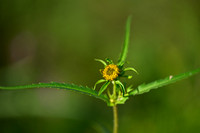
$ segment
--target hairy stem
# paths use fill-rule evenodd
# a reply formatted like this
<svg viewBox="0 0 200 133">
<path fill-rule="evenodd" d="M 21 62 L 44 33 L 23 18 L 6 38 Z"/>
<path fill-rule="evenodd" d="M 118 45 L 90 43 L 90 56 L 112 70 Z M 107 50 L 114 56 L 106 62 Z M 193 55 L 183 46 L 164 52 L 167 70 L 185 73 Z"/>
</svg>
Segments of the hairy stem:
<svg viewBox="0 0 200 133">
<path fill-rule="evenodd" d="M 113 133 L 118 133 L 118 116 L 117 109 L 117 105 L 114 105 L 113 108 Z"/>
</svg>

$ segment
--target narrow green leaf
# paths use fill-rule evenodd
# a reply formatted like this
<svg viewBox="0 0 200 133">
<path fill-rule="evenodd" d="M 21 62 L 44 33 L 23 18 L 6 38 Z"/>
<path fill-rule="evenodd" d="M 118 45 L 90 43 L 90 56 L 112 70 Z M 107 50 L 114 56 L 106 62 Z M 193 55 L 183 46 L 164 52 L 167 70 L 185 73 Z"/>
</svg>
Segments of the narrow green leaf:
<svg viewBox="0 0 200 133">
<path fill-rule="evenodd" d="M 135 69 L 131 67 L 128 67 L 123 70 L 125 71 L 133 71 L 137 74 L 139 74 L 136 69 Z"/>
<path fill-rule="evenodd" d="M 110 83 L 110 81 L 108 81 L 104 84 L 103 84 L 99 91 L 98 95 L 101 95 L 103 93 Z"/>
<path fill-rule="evenodd" d="M 118 80 L 117 79 L 116 84 L 120 86 L 121 89 L 124 97 L 125 94 L 125 88 L 123 84 Z"/>
<path fill-rule="evenodd" d="M 128 50 L 129 41 L 130 37 L 130 30 L 131 20 L 131 16 L 129 16 L 126 23 L 126 30 L 124 43 L 122 51 L 117 65 L 121 67 L 121 65 L 122 67 L 125 62 L 127 56 Z"/>
<path fill-rule="evenodd" d="M 102 100 L 108 103 L 109 101 L 109 100 L 107 96 L 102 94 L 103 95 L 98 95 L 98 92 L 92 89 L 87 87 L 79 86 L 72 84 L 60 83 L 54 82 L 50 82 L 52 83 L 43 83 L 28 85 L 19 86 L 9 87 L 4 87 L 0 86 L 0 89 L 11 90 L 25 89 L 34 88 L 53 88 L 62 89 L 71 90 L 83 93 L 88 95 L 93 96 Z"/>
<path fill-rule="evenodd" d="M 96 59 L 94 60 L 100 62 L 105 66 L 107 66 L 107 63 L 104 61 L 100 59 Z"/>
<path fill-rule="evenodd" d="M 96 89 L 96 85 L 107 81 L 105 79 L 101 79 L 97 81 L 94 86 L 94 91 Z"/>
<path fill-rule="evenodd" d="M 133 90 L 130 94 L 131 95 L 137 95 L 142 94 L 148 92 L 152 89 L 156 89 L 163 86 L 170 84 L 175 82 L 189 77 L 200 72 L 200 68 L 189 72 L 183 73 L 179 75 L 166 77 L 167 78 L 159 80 L 146 84 L 139 85 L 137 89 Z"/>
</svg>

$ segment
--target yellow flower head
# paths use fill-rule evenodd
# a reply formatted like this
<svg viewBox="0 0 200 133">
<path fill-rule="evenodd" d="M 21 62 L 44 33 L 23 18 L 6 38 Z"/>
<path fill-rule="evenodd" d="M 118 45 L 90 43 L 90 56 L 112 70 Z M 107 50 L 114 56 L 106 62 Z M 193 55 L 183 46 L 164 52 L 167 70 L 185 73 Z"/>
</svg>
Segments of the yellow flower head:
<svg viewBox="0 0 200 133">
<path fill-rule="evenodd" d="M 111 81 L 117 78 L 119 73 L 119 67 L 118 69 L 117 65 L 113 64 L 109 64 L 109 66 L 108 64 L 102 72 L 103 76 L 106 80 L 110 80 Z"/>
</svg>

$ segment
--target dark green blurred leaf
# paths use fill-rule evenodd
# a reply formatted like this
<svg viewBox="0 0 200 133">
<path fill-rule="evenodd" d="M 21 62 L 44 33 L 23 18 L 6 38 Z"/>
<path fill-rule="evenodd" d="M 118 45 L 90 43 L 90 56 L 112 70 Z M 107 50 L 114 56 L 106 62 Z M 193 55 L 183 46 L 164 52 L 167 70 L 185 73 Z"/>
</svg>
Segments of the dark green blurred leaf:
<svg viewBox="0 0 200 133">
<path fill-rule="evenodd" d="M 125 62 L 127 56 L 128 50 L 129 41 L 130 37 L 130 30 L 131 20 L 131 16 L 129 16 L 127 20 L 126 26 L 126 30 L 125 39 L 122 51 L 117 65 L 119 66 L 123 66 L 123 65 Z"/>
</svg>

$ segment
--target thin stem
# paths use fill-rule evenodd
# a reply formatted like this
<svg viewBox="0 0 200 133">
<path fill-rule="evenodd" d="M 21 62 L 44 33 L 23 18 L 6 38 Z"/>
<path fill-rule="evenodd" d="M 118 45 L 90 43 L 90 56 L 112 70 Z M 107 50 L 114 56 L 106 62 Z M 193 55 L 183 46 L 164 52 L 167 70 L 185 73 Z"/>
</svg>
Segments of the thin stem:
<svg viewBox="0 0 200 133">
<path fill-rule="evenodd" d="M 118 133 L 118 116 L 117 109 L 117 105 L 114 105 L 113 108 L 113 120 L 114 118 L 113 123 L 114 121 L 113 126 L 113 133 Z"/>
<path fill-rule="evenodd" d="M 116 84 L 113 80 L 112 84 L 113 82 L 113 96 L 115 102 L 117 96 L 116 95 Z"/>
<path fill-rule="evenodd" d="M 113 104 L 114 102 L 113 111 L 113 133 L 118 133 L 118 118 L 117 107 L 116 103 L 117 95 L 116 89 L 116 85 L 115 81 L 111 82 L 113 83 Z"/>
</svg>

